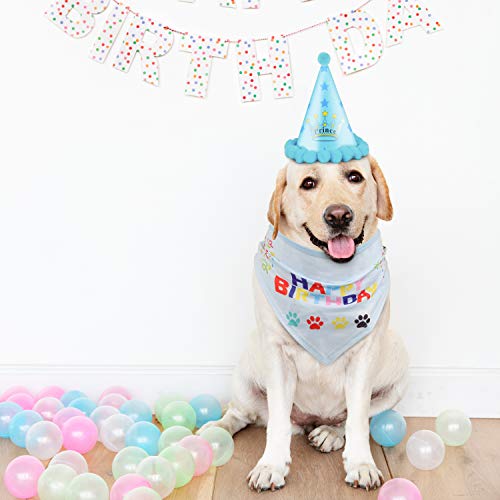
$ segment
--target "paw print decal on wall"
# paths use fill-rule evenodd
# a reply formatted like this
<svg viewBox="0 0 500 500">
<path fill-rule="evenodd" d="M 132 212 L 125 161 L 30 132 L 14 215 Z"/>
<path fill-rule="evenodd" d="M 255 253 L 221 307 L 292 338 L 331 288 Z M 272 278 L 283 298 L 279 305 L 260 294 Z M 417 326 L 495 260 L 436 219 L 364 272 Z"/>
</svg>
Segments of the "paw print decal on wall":
<svg viewBox="0 0 500 500">
<path fill-rule="evenodd" d="M 344 329 L 348 324 L 348 322 L 346 318 L 344 317 L 337 317 L 332 321 L 332 325 L 333 323 L 335 329 Z"/>
<path fill-rule="evenodd" d="M 354 320 L 355 324 L 356 324 L 357 328 L 366 328 L 370 322 L 371 321 L 367 313 L 363 315 L 359 315 L 357 319 Z"/>
<path fill-rule="evenodd" d="M 288 312 L 286 316 L 286 318 L 288 321 L 288 325 L 291 326 L 297 327 L 298 326 L 300 322 L 300 318 L 298 317 L 297 313 L 292 312 Z"/>
<path fill-rule="evenodd" d="M 307 325 L 308 323 L 310 329 L 313 330 L 320 330 L 321 328 L 324 324 L 320 317 L 318 316 L 315 317 L 311 315 L 309 319 L 307 319 Z"/>
</svg>

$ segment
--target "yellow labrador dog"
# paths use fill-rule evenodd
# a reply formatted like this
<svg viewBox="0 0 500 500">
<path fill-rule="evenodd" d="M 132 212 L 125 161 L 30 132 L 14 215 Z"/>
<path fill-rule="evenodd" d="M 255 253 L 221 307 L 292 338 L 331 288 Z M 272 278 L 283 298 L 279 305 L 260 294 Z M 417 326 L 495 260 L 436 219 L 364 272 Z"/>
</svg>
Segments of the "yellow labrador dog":
<svg viewBox="0 0 500 500">
<path fill-rule="evenodd" d="M 267 425 L 267 441 L 264 453 L 248 477 L 248 486 L 259 491 L 283 488 L 291 464 L 290 443 L 292 434 L 306 432 L 311 445 L 323 452 L 336 451 L 345 445 L 343 456 L 347 484 L 369 490 L 380 486 L 383 478 L 372 457 L 369 442 L 369 417 L 392 407 L 400 400 L 405 390 L 408 364 L 407 353 L 400 337 L 388 329 L 389 317 L 389 300 L 385 304 L 373 331 L 330 364 L 321 364 L 293 339 L 276 316 L 258 283 L 254 280 L 257 327 L 234 374 L 233 398 L 228 410 L 221 420 L 207 424 L 222 427 L 233 434 L 250 424 Z M 388 189 L 383 173 L 373 157 L 337 164 L 299 164 L 291 161 L 279 172 L 268 215 L 276 236 L 278 231 L 292 242 L 315 251 L 324 251 L 335 263 L 344 263 L 354 258 L 358 244 L 370 241 L 377 233 L 377 219 L 391 220 L 393 211 Z"/>
</svg>

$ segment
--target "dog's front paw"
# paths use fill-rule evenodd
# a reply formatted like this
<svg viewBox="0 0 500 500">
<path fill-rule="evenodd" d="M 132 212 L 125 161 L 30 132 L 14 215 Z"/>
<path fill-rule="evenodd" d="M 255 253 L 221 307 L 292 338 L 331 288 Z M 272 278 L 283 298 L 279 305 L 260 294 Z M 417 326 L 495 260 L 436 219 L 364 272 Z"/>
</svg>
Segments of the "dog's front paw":
<svg viewBox="0 0 500 500">
<path fill-rule="evenodd" d="M 275 491 L 285 486 L 285 478 L 289 471 L 288 465 L 279 466 L 270 464 L 258 463 L 255 467 L 249 474 L 247 477 L 249 489 L 255 490 L 259 492 L 267 490 Z"/>
<path fill-rule="evenodd" d="M 322 425 L 312 430 L 308 435 L 308 439 L 310 444 L 319 451 L 326 453 L 340 449 L 344 446 L 344 427 L 335 427 L 326 425 Z"/>
<path fill-rule="evenodd" d="M 362 488 L 368 491 L 380 487 L 383 482 L 383 476 L 381 472 L 374 463 L 362 463 L 360 464 L 355 464 L 352 466 L 346 467 L 347 474 L 345 480 L 347 484 L 355 488 Z"/>
</svg>

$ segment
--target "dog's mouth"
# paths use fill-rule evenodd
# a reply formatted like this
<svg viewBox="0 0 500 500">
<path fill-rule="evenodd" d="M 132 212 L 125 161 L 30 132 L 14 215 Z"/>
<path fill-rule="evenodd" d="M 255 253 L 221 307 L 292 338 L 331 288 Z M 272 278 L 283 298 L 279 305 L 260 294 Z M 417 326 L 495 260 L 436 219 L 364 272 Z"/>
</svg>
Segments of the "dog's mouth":
<svg viewBox="0 0 500 500">
<path fill-rule="evenodd" d="M 313 244 L 322 250 L 334 261 L 338 263 L 345 263 L 350 261 L 354 256 L 356 251 L 356 247 L 362 243 L 364 239 L 364 225 L 359 235 L 355 239 L 345 234 L 339 234 L 325 242 L 317 238 L 308 227 L 306 223 L 303 225 L 309 237 L 312 244 Z"/>
</svg>

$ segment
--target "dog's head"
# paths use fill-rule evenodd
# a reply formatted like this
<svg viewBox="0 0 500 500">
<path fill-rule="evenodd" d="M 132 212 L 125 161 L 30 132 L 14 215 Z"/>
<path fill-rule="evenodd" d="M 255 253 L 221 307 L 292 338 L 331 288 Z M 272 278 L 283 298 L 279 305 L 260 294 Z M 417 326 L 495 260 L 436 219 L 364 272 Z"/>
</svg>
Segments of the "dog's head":
<svg viewBox="0 0 500 500">
<path fill-rule="evenodd" d="M 391 220 L 393 213 L 388 187 L 381 169 L 373 157 L 369 156 L 359 160 L 354 160 L 336 165 L 330 163 L 298 164 L 292 161 L 278 173 L 276 187 L 269 206 L 268 219 L 274 227 L 274 238 L 280 228 L 284 234 L 297 242 L 308 246 L 313 245 L 321 249 L 336 262 L 347 262 L 354 257 L 356 246 L 369 239 L 376 231 L 377 219 Z"/>
</svg>

